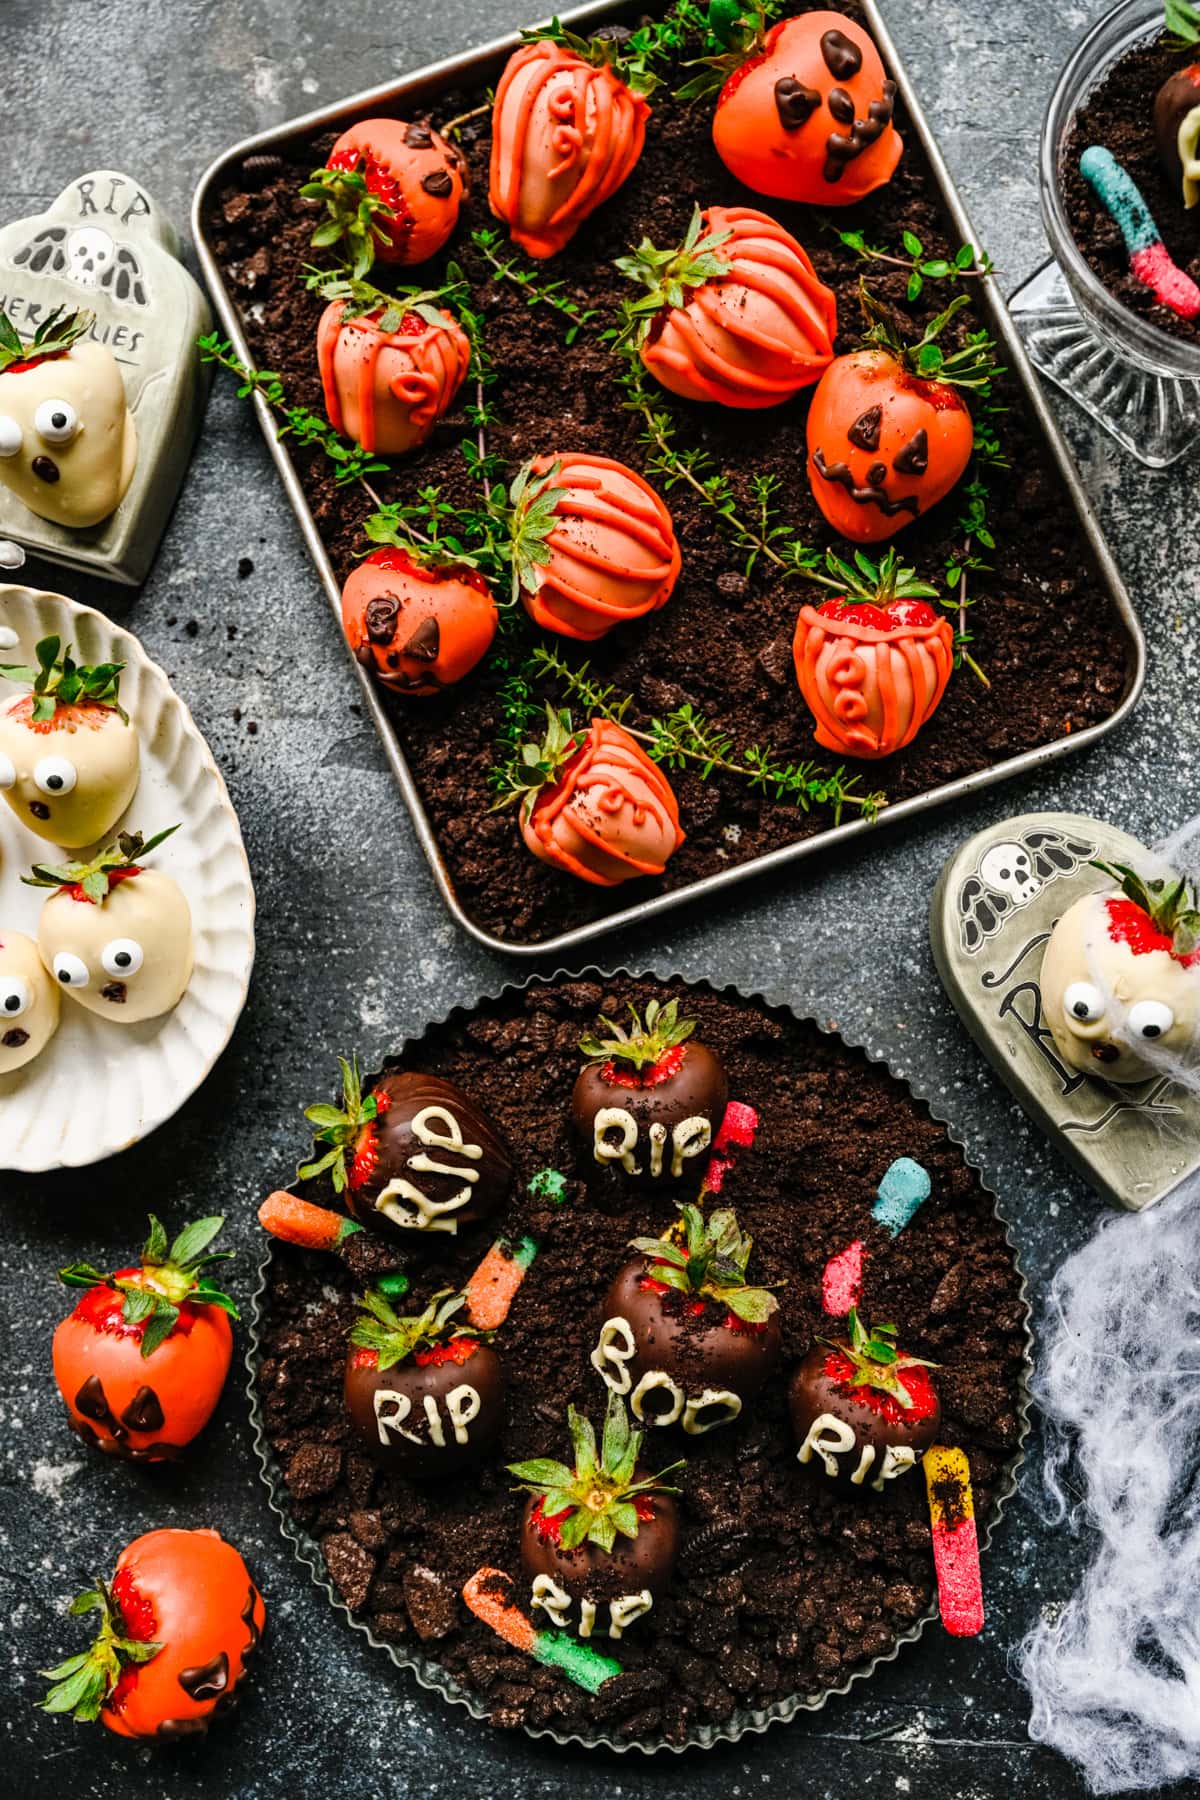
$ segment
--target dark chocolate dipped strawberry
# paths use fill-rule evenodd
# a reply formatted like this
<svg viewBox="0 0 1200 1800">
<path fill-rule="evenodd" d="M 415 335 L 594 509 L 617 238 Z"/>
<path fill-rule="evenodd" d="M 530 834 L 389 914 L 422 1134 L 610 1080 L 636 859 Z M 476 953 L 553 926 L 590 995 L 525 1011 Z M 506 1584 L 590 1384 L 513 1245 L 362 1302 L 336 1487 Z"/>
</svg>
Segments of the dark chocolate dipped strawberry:
<svg viewBox="0 0 1200 1800">
<path fill-rule="evenodd" d="M 87 1442 L 110 1454 L 136 1461 L 174 1460 L 207 1423 L 219 1400 L 232 1358 L 232 1332 L 227 1314 L 238 1317 L 232 1302 L 212 1284 L 206 1266 L 234 1254 L 208 1249 L 225 1221 L 217 1216 L 187 1225 L 170 1244 L 162 1224 L 152 1215 L 142 1264 L 107 1275 L 83 1262 L 60 1270 L 60 1279 L 69 1286 L 87 1289 L 72 1312 L 55 1330 L 52 1350 L 54 1373 L 73 1429 Z"/>
<path fill-rule="evenodd" d="M 816 1345 L 796 1368 L 789 1389 L 789 1407 L 801 1464 L 810 1464 L 840 1484 L 882 1491 L 885 1483 L 910 1472 L 936 1438 L 941 1416 L 940 1403 L 928 1370 L 937 1365 L 901 1352 L 895 1343 L 896 1326 L 879 1324 L 869 1331 L 851 1307 L 848 1341 L 827 1340 Z"/>
<path fill-rule="evenodd" d="M 641 1254 L 623 1267 L 604 1298 L 605 1321 L 590 1360 L 613 1394 L 625 1396 L 636 1419 L 647 1426 L 679 1425 L 690 1435 L 701 1435 L 738 1417 L 746 1403 L 756 1396 L 779 1361 L 783 1343 L 774 1294 L 745 1281 L 753 1240 L 741 1232 L 733 1211 L 719 1208 L 706 1220 L 697 1206 L 683 1206 L 680 1224 L 662 1238 L 635 1238 L 631 1245 Z"/>
<path fill-rule="evenodd" d="M 633 1621 L 650 1611 L 669 1585 L 678 1549 L 678 1512 L 664 1479 L 682 1466 L 679 1462 L 651 1477 L 637 1465 L 643 1434 L 632 1428 L 623 1401 L 610 1393 L 601 1443 L 589 1421 L 570 1406 L 567 1413 L 574 1458 L 570 1465 L 544 1458 L 511 1465 L 509 1471 L 530 1494 L 522 1520 L 521 1552 L 524 1568 L 532 1583 L 531 1609 L 543 1611 L 551 1624 L 576 1631 L 579 1636 L 620 1638 Z"/>
<path fill-rule="evenodd" d="M 494 1443 L 503 1423 L 505 1380 L 498 1356 L 470 1327 L 455 1322 L 467 1296 L 445 1290 L 434 1295 L 420 1315 L 400 1317 L 383 1294 L 375 1290 L 364 1297 L 362 1313 L 351 1331 L 345 1369 L 344 1397 L 352 1428 L 363 1448 L 382 1467 L 396 1469 L 413 1479 L 430 1479 L 466 1468 L 480 1461 Z"/>
<path fill-rule="evenodd" d="M 1175 194 L 1189 212 L 1200 203 L 1200 63 L 1195 60 L 1171 74 L 1156 93 L 1153 110 L 1153 125 L 1162 167 Z M 1165 48 L 1194 56 L 1200 43 L 1200 15 L 1193 6 L 1168 0 L 1165 10 L 1168 34 L 1163 41 Z"/>
<path fill-rule="evenodd" d="M 53 1684 L 41 1706 L 45 1712 L 70 1715 L 77 1723 L 99 1720 L 118 1736 L 143 1740 L 171 1740 L 205 1733 L 211 1722 L 237 1705 L 250 1658 L 258 1648 L 265 1622 L 265 1606 L 240 1553 L 214 1530 L 166 1528 L 139 1536 L 120 1553 L 111 1582 L 97 1581 L 93 1589 L 74 1598 L 69 1609 L 72 1614 L 99 1613 L 99 1628 L 92 1648 L 43 1673 Z"/>
<path fill-rule="evenodd" d="M 601 1017 L 602 1034 L 585 1037 L 579 1046 L 589 1061 L 575 1082 L 571 1103 L 572 1123 L 596 1164 L 620 1166 L 628 1177 L 666 1185 L 702 1171 L 724 1116 L 728 1095 L 727 1081 L 719 1059 L 706 1045 L 693 1039 L 697 1021 L 679 1018 L 679 1002 L 650 1000 L 642 1017 L 631 1004 L 632 1024 L 627 1028 Z"/>
<path fill-rule="evenodd" d="M 506 1148 L 472 1101 L 451 1083 L 424 1073 L 392 1071 L 379 1076 L 364 1094 L 357 1063 L 343 1060 L 343 1108 L 320 1104 L 306 1109 L 321 1155 L 297 1171 L 304 1180 L 328 1170 L 336 1192 L 343 1194 L 353 1216 L 367 1228 L 416 1248 L 453 1236 L 497 1212 L 512 1186 L 512 1165 Z"/>
</svg>

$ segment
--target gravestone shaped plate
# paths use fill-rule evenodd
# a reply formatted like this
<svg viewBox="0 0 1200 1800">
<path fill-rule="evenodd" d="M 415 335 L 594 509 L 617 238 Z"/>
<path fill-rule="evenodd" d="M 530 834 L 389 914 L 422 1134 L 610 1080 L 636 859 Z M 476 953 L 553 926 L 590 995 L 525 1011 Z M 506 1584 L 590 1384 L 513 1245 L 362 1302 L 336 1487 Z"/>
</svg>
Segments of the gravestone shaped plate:
<svg viewBox="0 0 1200 1800">
<path fill-rule="evenodd" d="M 930 929 L 935 962 L 951 999 L 972 1036 L 1025 1109 L 1104 1197 L 1136 1211 L 1163 1198 L 1200 1165 L 1200 1099 L 1161 1074 L 1136 1085 L 1119 1085 L 1079 1073 L 1061 1060 L 1044 1017 L 1040 978 L 1043 954 L 1055 921 L 1082 895 L 1112 887 L 1112 881 L 1090 865 L 1093 858 L 1144 867 L 1149 853 L 1136 839 L 1109 825 L 1081 815 L 1049 813 L 1026 815 L 999 823 L 970 839 L 945 865 L 932 898 Z"/>
<path fill-rule="evenodd" d="M 97 170 L 73 180 L 45 212 L 0 227 L 0 305 L 25 340 L 56 307 L 95 314 L 89 336 L 110 349 L 119 364 L 138 440 L 137 460 L 130 486 L 114 512 L 94 527 L 68 528 L 40 517 L 0 486 L 0 534 L 49 560 L 136 586 L 148 572 L 184 475 L 201 419 L 208 381 L 195 348 L 195 338 L 211 326 L 210 312 L 202 291 L 180 261 L 178 235 L 141 184 L 112 170 Z"/>
</svg>

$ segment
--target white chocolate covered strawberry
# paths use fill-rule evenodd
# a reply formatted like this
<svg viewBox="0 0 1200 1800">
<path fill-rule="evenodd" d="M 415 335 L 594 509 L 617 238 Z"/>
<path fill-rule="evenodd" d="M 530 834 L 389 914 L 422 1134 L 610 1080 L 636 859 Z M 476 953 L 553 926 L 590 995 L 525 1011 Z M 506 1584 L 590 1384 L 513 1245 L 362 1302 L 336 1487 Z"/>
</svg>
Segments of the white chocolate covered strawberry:
<svg viewBox="0 0 1200 1800">
<path fill-rule="evenodd" d="M 99 524 L 114 511 L 129 487 L 137 457 L 137 434 L 129 412 L 121 372 L 111 349 L 86 337 L 93 315 L 58 307 L 42 322 L 30 343 L 25 345 L 6 315 L 0 309 L 0 480 L 36 515 L 73 529 Z"/>
<path fill-rule="evenodd" d="M 60 1003 L 57 988 L 42 965 L 36 944 L 22 933 L 0 928 L 0 1076 L 6 1075 L 33 1061 L 53 1036 L 59 1023 Z"/>
<path fill-rule="evenodd" d="M 156 1018 L 173 1009 L 185 993 L 193 965 L 193 940 L 190 910 L 182 890 L 168 875 L 143 867 L 141 860 L 178 827 L 172 827 L 147 841 L 122 833 L 117 844 L 89 864 L 38 865 L 25 880 L 31 885 L 54 888 L 39 920 L 38 943 L 43 963 L 59 985 L 88 1010 L 117 1023 L 130 1024 Z"/>
<path fill-rule="evenodd" d="M 1060 1055 L 1072 1068 L 1118 1083 L 1137 1083 L 1192 1058 L 1200 1016 L 1200 912 L 1187 880 L 1178 877 L 1147 879 L 1127 866 L 1095 863 L 1117 886 L 1079 898 L 1056 923 L 1044 955 L 1041 982 L 1044 1013 Z"/>
<path fill-rule="evenodd" d="M 76 665 L 68 648 L 60 660 L 60 638 L 51 635 L 36 645 L 37 668 L 13 665 L 0 666 L 0 675 L 30 685 L 31 691 L 0 710 L 0 792 L 22 823 L 41 838 L 71 850 L 92 844 L 107 836 L 130 804 L 138 784 L 140 759 L 137 733 L 118 701 L 122 664 Z"/>
</svg>

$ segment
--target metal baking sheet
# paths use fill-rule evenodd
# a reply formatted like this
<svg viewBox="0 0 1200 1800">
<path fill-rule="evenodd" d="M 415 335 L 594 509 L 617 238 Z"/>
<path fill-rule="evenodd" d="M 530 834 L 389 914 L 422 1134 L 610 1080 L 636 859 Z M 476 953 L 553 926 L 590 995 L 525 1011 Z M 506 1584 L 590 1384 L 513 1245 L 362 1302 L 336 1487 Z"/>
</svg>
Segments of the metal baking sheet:
<svg viewBox="0 0 1200 1800">
<path fill-rule="evenodd" d="M 614 911 L 604 917 L 547 938 L 525 942 L 500 939 L 479 925 L 461 903 L 395 728 L 369 675 L 354 662 L 364 705 L 374 723 L 441 894 L 455 919 L 477 941 L 504 954 L 532 959 L 562 953 L 705 896 L 712 896 L 764 871 L 778 869 L 903 820 L 1086 747 L 1118 726 L 1136 704 L 1145 678 L 1145 642 L 1129 595 L 1098 525 L 1088 497 L 1000 295 L 991 281 L 980 284 L 977 304 L 1044 437 L 1094 556 L 1099 577 L 1127 634 L 1125 690 L 1119 706 L 1106 720 L 886 807 L 872 824 L 857 819 Z M 241 360 L 251 361 L 238 310 L 205 233 L 204 217 L 212 191 L 249 154 L 270 152 L 320 131 L 340 130 L 378 110 L 430 111 L 450 89 L 491 84 L 521 39 L 515 32 L 475 50 L 442 61 L 393 82 L 367 90 L 239 142 L 217 159 L 202 176 L 192 203 L 192 229 L 201 265 L 221 325 Z M 902 95 L 943 203 L 962 242 L 979 243 L 875 0 L 860 0 L 866 23 Z M 287 447 L 266 400 L 253 395 L 260 425 L 340 628 L 340 587 Z M 592 28 L 630 13 L 625 0 L 595 0 L 559 16 L 574 28 Z"/>
</svg>

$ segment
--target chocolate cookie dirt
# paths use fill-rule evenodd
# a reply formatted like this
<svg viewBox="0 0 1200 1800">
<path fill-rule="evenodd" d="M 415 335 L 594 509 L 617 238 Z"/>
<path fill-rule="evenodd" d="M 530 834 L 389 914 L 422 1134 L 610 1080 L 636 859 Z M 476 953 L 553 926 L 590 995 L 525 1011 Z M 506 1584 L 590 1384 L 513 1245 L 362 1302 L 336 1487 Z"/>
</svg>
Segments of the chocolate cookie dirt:
<svg viewBox="0 0 1200 1800">
<path fill-rule="evenodd" d="M 938 1440 L 965 1448 L 984 1530 L 1010 1478 L 1022 1434 L 1026 1316 L 1020 1272 L 990 1199 L 941 1124 L 885 1068 L 780 1008 L 680 981 L 598 976 L 513 990 L 431 1029 L 405 1051 L 401 1066 L 453 1083 L 486 1115 L 513 1155 L 515 1191 L 506 1211 L 406 1268 L 413 1284 L 403 1310 L 417 1310 L 436 1290 L 462 1288 L 498 1227 L 513 1244 L 527 1236 L 540 1247 L 493 1342 L 509 1384 L 505 1426 L 483 1464 L 446 1484 L 415 1484 L 356 1449 L 343 1404 L 343 1371 L 356 1294 L 396 1263 L 394 1247 L 367 1231 L 349 1238 L 343 1259 L 276 1246 L 260 1297 L 257 1396 L 278 1494 L 296 1523 L 315 1540 L 345 1604 L 405 1661 L 455 1679 L 498 1726 L 674 1746 L 737 1730 L 748 1714 L 841 1685 L 906 1636 L 929 1609 L 935 1590 L 928 1513 L 919 1473 L 876 1492 L 844 1490 L 798 1459 L 786 1401 L 790 1373 L 832 1323 L 821 1311 L 821 1278 L 827 1259 L 857 1238 L 866 1244 L 863 1316 L 895 1322 L 907 1352 L 931 1360 L 943 1411 Z M 600 1419 L 607 1392 L 592 1363 L 610 1284 L 629 1258 L 629 1241 L 667 1231 L 679 1201 L 592 1159 L 571 1126 L 570 1101 L 585 1038 L 599 1022 L 674 999 L 723 1065 L 732 1099 L 752 1098 L 760 1119 L 756 1140 L 729 1172 L 720 1196 L 753 1240 L 751 1276 L 778 1296 L 783 1362 L 733 1422 L 698 1437 L 656 1428 L 642 1457 L 651 1474 L 678 1458 L 679 1559 L 667 1594 L 618 1642 L 595 1640 L 624 1667 L 593 1696 L 505 1645 L 462 1602 L 462 1587 L 482 1566 L 509 1576 L 526 1611 L 519 1545 L 524 1502 L 507 1466 L 562 1455 L 567 1405 Z M 883 1172 L 903 1155 L 919 1161 L 932 1177 L 932 1195 L 894 1240 L 870 1215 Z M 334 1202 L 328 1174 L 302 1185 L 307 1199 Z M 563 1184 L 530 1181 L 548 1167 L 562 1173 Z"/>
<path fill-rule="evenodd" d="M 442 94 L 432 109 L 434 126 L 477 111 L 452 133 L 471 180 L 450 245 L 420 269 L 422 286 L 443 292 L 449 261 L 461 268 L 485 361 L 465 382 L 420 449 L 371 471 L 368 489 L 301 434 L 289 439 L 305 495 L 340 584 L 372 547 L 364 523 L 379 507 L 417 506 L 421 489 L 436 489 L 435 512 L 420 528 L 450 530 L 483 504 L 485 475 L 495 489 L 533 458 L 612 458 L 646 480 L 669 508 L 683 565 L 666 602 L 585 645 L 540 633 L 519 607 L 507 609 L 493 647 L 444 694 L 383 696 L 461 906 L 489 934 L 528 945 L 797 842 L 873 810 L 878 794 L 893 804 L 1078 733 L 1113 714 L 1128 689 L 1127 640 L 1037 421 L 1011 375 L 972 402 L 980 445 L 956 492 L 903 528 L 901 557 L 946 598 L 960 656 L 936 712 L 906 747 L 876 763 L 821 749 L 792 664 L 799 607 L 825 598 L 789 556 L 839 546 L 806 481 L 809 389 L 760 414 L 675 397 L 613 344 L 622 308 L 639 290 L 615 265 L 642 244 L 682 244 L 695 209 L 743 208 L 753 200 L 713 149 L 711 104 L 674 98 L 704 41 L 689 26 L 678 54 L 659 63 L 642 155 L 619 187 L 549 262 L 530 263 L 487 211 L 491 126 L 485 87 Z M 663 826 L 663 843 L 619 889 L 591 885 L 527 853 L 511 812 L 493 811 L 499 770 L 544 723 L 544 702 L 570 706 L 579 730 L 598 708 L 574 683 L 585 659 L 627 728 L 654 736 L 652 720 L 700 718 L 720 752 L 712 761 L 664 757 L 684 836 Z M 837 306 L 836 352 L 852 352 L 861 337 L 860 279 L 914 341 L 956 297 L 972 297 L 938 340 L 952 356 L 985 324 L 976 300 L 981 278 L 954 262 L 961 248 L 900 93 L 893 113 L 904 154 L 887 184 L 828 218 L 815 207 L 768 199 L 760 206 L 800 243 Z M 325 299 L 305 285 L 304 266 L 322 258 L 310 241 L 321 218 L 300 189 L 332 151 L 333 130 L 248 157 L 212 188 L 204 226 L 257 367 L 277 372 L 286 401 L 324 422 L 315 341 Z M 712 502 L 714 491 L 767 547 L 731 533 Z M 537 659 L 548 650 L 571 669 L 570 679 Z M 914 280 L 912 243 L 933 273 Z M 631 405 L 633 379 L 649 401 Z"/>
</svg>

